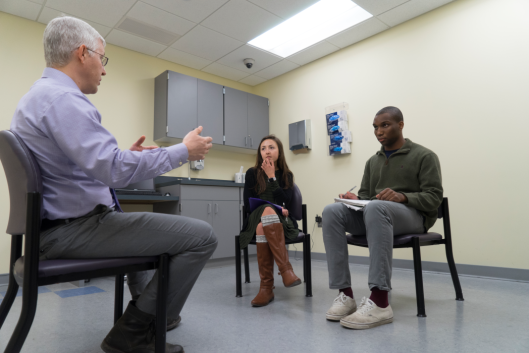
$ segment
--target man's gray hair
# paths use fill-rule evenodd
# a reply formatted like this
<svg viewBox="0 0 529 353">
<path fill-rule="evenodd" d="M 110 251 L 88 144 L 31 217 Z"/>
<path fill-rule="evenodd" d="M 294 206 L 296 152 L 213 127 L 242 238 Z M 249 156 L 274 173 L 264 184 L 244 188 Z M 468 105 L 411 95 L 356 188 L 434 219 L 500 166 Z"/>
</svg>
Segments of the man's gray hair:
<svg viewBox="0 0 529 353">
<path fill-rule="evenodd" d="M 66 65 L 70 62 L 72 56 L 72 52 L 83 44 L 88 48 L 96 51 L 100 40 L 105 47 L 106 43 L 103 37 L 91 26 L 87 23 L 79 19 L 66 16 L 53 19 L 49 22 L 45 30 L 43 39 L 45 58 L 47 67 L 62 67 Z M 89 51 L 90 56 L 95 55 Z"/>
</svg>

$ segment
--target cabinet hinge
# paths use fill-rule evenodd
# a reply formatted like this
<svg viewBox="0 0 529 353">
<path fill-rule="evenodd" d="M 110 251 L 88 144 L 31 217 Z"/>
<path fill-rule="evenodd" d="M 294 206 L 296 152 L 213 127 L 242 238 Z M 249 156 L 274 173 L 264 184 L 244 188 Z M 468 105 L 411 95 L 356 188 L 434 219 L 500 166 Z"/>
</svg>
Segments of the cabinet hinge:
<svg viewBox="0 0 529 353">
<path fill-rule="evenodd" d="M 170 132 L 169 131 L 169 127 L 167 125 L 166 127 L 166 133 Z"/>
<path fill-rule="evenodd" d="M 225 94 L 225 88 L 223 88 L 223 94 Z"/>
</svg>

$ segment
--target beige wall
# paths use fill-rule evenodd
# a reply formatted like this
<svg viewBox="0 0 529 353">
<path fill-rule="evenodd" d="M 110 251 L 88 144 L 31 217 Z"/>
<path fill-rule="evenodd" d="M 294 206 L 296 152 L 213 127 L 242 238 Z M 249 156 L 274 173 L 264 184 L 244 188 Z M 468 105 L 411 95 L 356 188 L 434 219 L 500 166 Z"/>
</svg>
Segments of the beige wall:
<svg viewBox="0 0 529 353">
<path fill-rule="evenodd" d="M 103 125 L 117 138 L 120 148 L 127 149 L 142 135 L 146 135 L 146 144 L 153 144 L 154 78 L 165 70 L 171 70 L 252 93 L 253 87 L 125 49 L 107 44 L 106 54 L 110 59 L 107 68 L 107 76 L 103 78 L 99 93 L 88 97 L 101 112 Z M 41 75 L 45 65 L 42 44 L 42 37 L 45 25 L 0 12 L 0 99 L 0 130 L 8 129 L 13 114 L 20 99 Z M 206 158 L 204 171 L 191 171 L 191 177 L 233 180 L 234 173 L 242 166 L 249 168 L 255 162 L 255 156 L 250 155 L 217 151 L 210 151 Z M 8 273 L 10 238 L 4 232 L 7 226 L 9 211 L 9 200 L 6 180 L 2 168 L 0 175 L 0 273 Z M 176 176 L 188 176 L 188 167 L 174 170 L 165 175 Z M 126 205 L 126 209 L 132 211 L 153 209 L 151 207 Z"/>
<path fill-rule="evenodd" d="M 446 196 L 450 199 L 456 263 L 529 269 L 529 233 L 523 219 L 529 210 L 526 202 L 529 195 L 525 184 L 529 179 L 529 154 L 524 142 L 527 114 L 529 47 L 527 43 L 529 2 L 522 0 L 459 0 L 254 88 L 111 45 L 106 48 L 110 61 L 109 70 L 98 95 L 89 97 L 102 112 L 104 125 L 116 136 L 121 147 L 128 148 L 135 139 L 144 133 L 152 143 L 153 78 L 164 70 L 169 69 L 271 98 L 270 130 L 288 143 L 288 123 L 312 118 L 313 150 L 308 154 L 296 156 L 287 151 L 287 159 L 308 204 L 309 225 L 312 232 L 312 221 L 338 193 L 360 184 L 365 161 L 380 147 L 370 126 L 375 112 L 383 106 L 394 105 L 402 109 L 405 116 L 405 136 L 434 150 L 441 158 Z M 18 100 L 41 74 L 44 67 L 41 38 L 45 26 L 0 12 L 0 129 L 7 129 Z M 351 156 L 327 157 L 327 139 L 323 116 L 325 107 L 342 101 L 349 102 L 350 124 L 354 139 Z M 206 160 L 206 169 L 191 176 L 229 180 L 239 165 L 252 166 L 253 156 L 212 151 Z M 6 227 L 9 208 L 5 178 L 0 172 L 0 231 Z M 443 247 L 423 248 L 423 260 L 445 261 Z M 0 273 L 7 272 L 9 240 L 0 238 Z M 314 252 L 324 252 L 320 227 L 314 231 Z M 396 250 L 395 258 L 411 259 L 410 250 Z M 366 250 L 350 247 L 350 254 L 367 255 Z M 187 170 L 174 170 L 170 175 L 187 175 Z M 433 230 L 441 231 L 440 223 Z"/>
<path fill-rule="evenodd" d="M 401 108 L 405 117 L 405 136 L 435 151 L 441 160 L 445 193 L 450 201 L 455 258 L 458 263 L 529 269 L 529 233 L 526 219 L 528 212 L 529 153 L 526 144 L 528 114 L 529 50 L 528 40 L 529 26 L 526 16 L 529 11 L 529 2 L 525 0 L 459 0 L 256 87 L 255 94 L 269 97 L 271 104 L 271 130 L 286 142 L 288 138 L 288 123 L 312 118 L 313 150 L 304 156 L 287 153 L 287 160 L 307 203 L 311 231 L 314 218 L 334 196 L 360 184 L 365 162 L 380 146 L 373 135 L 372 120 L 378 109 L 391 104 Z M 352 154 L 338 157 L 327 157 L 327 138 L 324 121 L 324 107 L 343 101 L 349 102 L 350 126 L 353 135 Z M 423 260 L 446 261 L 442 246 L 423 249 Z M 324 252 L 321 229 L 316 228 L 314 252 Z M 395 250 L 394 258 L 411 259 L 411 250 Z M 349 247 L 351 255 L 367 255 L 367 250 Z M 435 225 L 434 231 L 441 231 L 441 223 Z"/>
</svg>

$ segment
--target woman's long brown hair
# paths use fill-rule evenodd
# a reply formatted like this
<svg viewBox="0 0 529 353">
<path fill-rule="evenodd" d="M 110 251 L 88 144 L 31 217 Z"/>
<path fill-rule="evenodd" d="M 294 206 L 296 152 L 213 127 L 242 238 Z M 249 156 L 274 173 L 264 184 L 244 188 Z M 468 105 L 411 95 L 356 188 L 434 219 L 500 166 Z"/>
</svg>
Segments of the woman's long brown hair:
<svg viewBox="0 0 529 353">
<path fill-rule="evenodd" d="M 286 162 L 284 155 L 284 151 L 282 143 L 276 136 L 272 134 L 264 137 L 260 142 L 258 150 L 256 163 L 254 167 L 257 173 L 257 181 L 255 189 L 258 195 L 262 193 L 266 190 L 267 177 L 262 167 L 263 159 L 261 153 L 261 146 L 264 140 L 272 140 L 276 142 L 279 151 L 277 163 L 277 167 L 282 171 L 282 175 L 283 181 L 285 186 L 284 189 L 292 188 L 289 177 L 291 176 L 293 181 L 293 174 L 290 170 Z"/>
</svg>

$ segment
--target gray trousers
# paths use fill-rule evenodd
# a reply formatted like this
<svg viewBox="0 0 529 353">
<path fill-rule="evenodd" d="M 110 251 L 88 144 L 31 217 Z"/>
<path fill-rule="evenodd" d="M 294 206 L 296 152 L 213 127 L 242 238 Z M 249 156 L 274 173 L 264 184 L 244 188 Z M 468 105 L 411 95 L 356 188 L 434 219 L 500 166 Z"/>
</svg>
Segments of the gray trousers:
<svg viewBox="0 0 529 353">
<path fill-rule="evenodd" d="M 65 258 L 73 259 L 88 258 L 154 256 L 166 253 L 170 255 L 169 266 L 169 279 L 167 309 L 167 317 L 177 318 L 189 294 L 204 266 L 217 247 L 217 240 L 212 228 L 208 223 L 200 220 L 179 216 L 155 213 L 124 213 L 116 212 L 103 205 L 98 205 L 92 212 L 67 224 L 49 229 L 41 234 L 41 260 Z M 139 309 L 155 316 L 158 278 L 156 272 L 153 277 L 147 272 L 127 273 L 132 295 L 141 294 L 136 304 Z"/>
<path fill-rule="evenodd" d="M 323 212 L 323 238 L 327 257 L 329 276 L 329 288 L 334 289 L 340 289 L 351 287 L 351 281 L 348 258 L 348 249 L 345 232 L 355 235 L 367 235 L 370 258 L 368 285 L 370 289 L 376 287 L 382 290 L 391 291 L 391 285 L 393 244 L 393 237 L 398 235 L 424 232 L 423 217 L 417 210 L 402 204 L 389 201 L 380 201 L 376 200 L 369 203 L 365 208 L 363 212 L 350 209 L 340 203 L 336 203 L 326 206 Z"/>
</svg>

